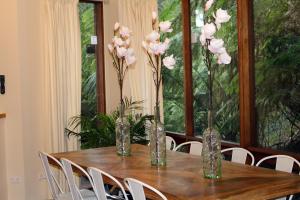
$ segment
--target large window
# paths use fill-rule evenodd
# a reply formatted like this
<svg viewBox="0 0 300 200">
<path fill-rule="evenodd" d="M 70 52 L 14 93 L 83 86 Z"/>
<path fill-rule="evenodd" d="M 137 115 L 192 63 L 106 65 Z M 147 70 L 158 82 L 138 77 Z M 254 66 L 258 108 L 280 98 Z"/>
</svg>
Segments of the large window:
<svg viewBox="0 0 300 200">
<path fill-rule="evenodd" d="M 255 75 L 256 99 L 258 144 L 263 147 L 269 147 L 277 149 L 300 152 L 300 55 L 300 0 L 295 0 L 287 1 L 279 0 L 275 1 L 271 0 L 254 0 L 254 7 L 255 54 Z"/>
<path fill-rule="evenodd" d="M 221 134 L 224 141 L 236 143 L 223 143 L 228 146 L 239 144 L 243 147 L 248 148 L 257 153 L 265 154 L 280 153 L 276 151 L 263 149 L 260 147 L 300 153 L 300 62 L 299 58 L 300 52 L 300 0 L 292 0 L 288 1 L 278 0 L 216 0 L 217 6 L 227 10 L 232 17 L 230 21 L 219 34 L 224 39 L 230 54 L 233 59 L 230 65 L 219 67 L 215 73 L 214 82 L 214 109 L 215 113 L 214 124 Z M 175 22 L 175 35 L 182 36 L 181 42 L 175 41 L 171 51 L 176 52 L 179 59 L 178 71 L 164 73 L 164 104 L 166 129 L 172 136 L 182 140 L 200 139 L 203 131 L 207 126 L 207 73 L 201 53 L 202 49 L 198 41 L 200 31 L 203 24 L 203 4 L 207 1 L 187 0 L 158 0 L 161 19 Z M 171 132 L 181 132 L 177 135 Z M 184 53 L 180 54 L 179 47 Z M 170 112 L 173 108 L 175 112 Z"/>
</svg>

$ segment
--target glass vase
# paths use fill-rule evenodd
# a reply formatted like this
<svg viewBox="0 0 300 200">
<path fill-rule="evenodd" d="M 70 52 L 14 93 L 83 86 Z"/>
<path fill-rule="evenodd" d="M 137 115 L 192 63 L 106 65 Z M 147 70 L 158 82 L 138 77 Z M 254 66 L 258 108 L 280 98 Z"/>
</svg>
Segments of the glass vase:
<svg viewBox="0 0 300 200">
<path fill-rule="evenodd" d="M 203 168 L 203 174 L 205 178 L 212 179 L 217 179 L 221 178 L 222 174 L 222 168 L 221 163 L 222 165 L 221 144 L 221 140 L 219 132 L 212 127 L 212 122 L 211 111 L 208 112 L 209 118 L 208 128 L 204 131 L 203 136 L 203 146 L 202 150 Z"/>
<path fill-rule="evenodd" d="M 151 165 L 156 166 L 166 166 L 166 135 L 164 131 L 164 126 L 163 124 L 160 120 L 160 113 L 159 106 L 155 106 L 154 111 L 154 120 L 152 124 L 151 123 L 150 134 L 150 151 L 151 161 Z"/>
<path fill-rule="evenodd" d="M 130 156 L 131 152 L 130 130 L 130 125 L 127 118 L 124 113 L 124 106 L 121 102 L 119 113 L 119 116 L 116 121 L 116 130 L 115 128 L 116 136 L 116 142 L 117 154 L 121 156 Z"/>
</svg>

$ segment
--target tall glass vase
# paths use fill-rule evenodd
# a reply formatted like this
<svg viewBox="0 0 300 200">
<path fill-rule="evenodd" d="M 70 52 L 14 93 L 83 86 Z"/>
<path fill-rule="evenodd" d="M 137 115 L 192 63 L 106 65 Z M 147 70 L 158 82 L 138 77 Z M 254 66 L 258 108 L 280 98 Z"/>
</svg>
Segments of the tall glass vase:
<svg viewBox="0 0 300 200">
<path fill-rule="evenodd" d="M 116 142 L 117 154 L 121 156 L 130 156 L 131 152 L 130 130 L 130 125 L 124 113 L 125 113 L 124 109 L 124 105 L 122 102 L 120 105 L 119 116 L 117 120 L 116 121 L 116 131 L 115 129 L 116 135 Z"/>
<path fill-rule="evenodd" d="M 151 165 L 156 166 L 165 166 L 166 164 L 166 135 L 164 131 L 164 126 L 160 120 L 160 110 L 159 106 L 155 106 L 154 111 L 154 120 L 152 124 L 151 123 L 150 134 L 150 149 L 151 161 Z"/>
<path fill-rule="evenodd" d="M 222 174 L 222 168 L 221 163 L 222 165 L 221 144 L 221 140 L 220 135 L 217 130 L 215 130 L 212 126 L 212 111 L 208 110 L 208 128 L 204 131 L 203 136 L 203 147 L 202 151 L 203 165 L 203 174 L 205 178 L 213 179 L 217 179 L 221 178 Z"/>
</svg>

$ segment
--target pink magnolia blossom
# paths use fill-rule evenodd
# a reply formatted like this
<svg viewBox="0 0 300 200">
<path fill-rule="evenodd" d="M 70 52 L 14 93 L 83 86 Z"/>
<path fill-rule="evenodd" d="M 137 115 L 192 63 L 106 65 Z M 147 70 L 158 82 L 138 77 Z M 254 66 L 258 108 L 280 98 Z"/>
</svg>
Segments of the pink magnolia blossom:
<svg viewBox="0 0 300 200">
<path fill-rule="evenodd" d="M 231 60 L 231 58 L 227 52 L 226 51 L 224 52 L 223 53 L 218 55 L 218 64 L 230 64 Z"/>
<path fill-rule="evenodd" d="M 208 44 L 208 49 L 214 54 L 220 54 L 224 52 L 225 48 L 223 47 L 224 43 L 225 42 L 221 39 L 212 39 L 210 42 L 209 46 Z"/>
<path fill-rule="evenodd" d="M 114 36 L 112 42 L 113 40 L 113 43 L 115 47 L 119 47 L 123 45 L 124 45 L 124 41 L 120 38 L 116 36 Z"/>
<path fill-rule="evenodd" d="M 117 31 L 120 27 L 120 25 L 117 21 L 114 26 L 114 31 Z"/>
<path fill-rule="evenodd" d="M 231 17 L 227 12 L 227 11 L 222 9 L 218 9 L 216 12 L 215 18 L 215 22 L 217 26 L 218 30 L 221 26 L 221 23 L 224 23 L 229 21 Z"/>
<path fill-rule="evenodd" d="M 152 20 L 155 21 L 156 21 L 158 16 L 156 12 L 154 10 L 152 13 Z"/>
<path fill-rule="evenodd" d="M 149 46 L 148 52 L 151 53 L 155 54 L 156 55 L 160 55 L 164 54 L 167 49 L 168 49 L 168 45 L 164 43 L 158 42 L 154 42 L 156 43 L 150 43 Z"/>
<path fill-rule="evenodd" d="M 214 24 L 212 23 L 208 23 L 204 25 L 202 30 L 204 35 L 206 39 L 212 39 L 214 34 L 215 34 L 216 30 L 216 28 Z"/>
<path fill-rule="evenodd" d="M 120 33 L 121 37 L 126 38 L 130 37 L 131 32 L 128 27 L 122 26 L 120 29 Z"/>
<path fill-rule="evenodd" d="M 200 36 L 200 41 L 203 47 L 206 43 L 206 38 L 204 32 L 202 32 Z"/>
<path fill-rule="evenodd" d="M 173 56 L 172 54 L 171 56 L 165 57 L 163 60 L 163 62 L 164 66 L 171 70 L 174 69 L 175 63 L 176 65 L 176 61 Z"/>
<path fill-rule="evenodd" d="M 117 54 L 118 58 L 122 58 L 126 56 L 127 54 L 127 49 L 123 47 L 117 47 Z"/>
<path fill-rule="evenodd" d="M 110 53 L 112 53 L 114 49 L 114 47 L 110 44 L 108 44 L 108 49 Z"/>
<path fill-rule="evenodd" d="M 160 35 L 157 31 L 153 31 L 148 35 L 147 34 L 146 39 L 148 42 L 152 42 L 152 43 L 157 41 L 158 39 L 159 41 Z"/>
<path fill-rule="evenodd" d="M 171 28 L 171 22 L 169 21 L 163 21 L 165 22 L 161 22 L 159 23 L 160 31 L 164 33 L 171 32 L 174 30 L 172 29 Z"/>
</svg>

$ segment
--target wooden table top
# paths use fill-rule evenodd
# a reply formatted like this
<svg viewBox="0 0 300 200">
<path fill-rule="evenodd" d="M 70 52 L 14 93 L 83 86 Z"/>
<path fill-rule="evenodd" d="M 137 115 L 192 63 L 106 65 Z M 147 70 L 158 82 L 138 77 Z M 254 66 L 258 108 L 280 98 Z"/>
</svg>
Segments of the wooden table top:
<svg viewBox="0 0 300 200">
<path fill-rule="evenodd" d="M 115 151 L 115 147 L 109 147 L 62 153 L 51 154 L 55 157 L 59 159 L 63 157 L 69 159 L 83 167 L 96 167 L 109 173 L 121 181 L 126 177 L 130 177 L 138 179 L 156 188 L 166 195 L 169 200 L 187 200 L 216 199 L 270 199 L 300 192 L 300 176 L 296 175 L 263 168 L 238 164 L 226 161 L 222 161 L 222 171 L 223 177 L 219 180 L 214 180 L 204 179 L 202 173 L 202 161 L 201 157 L 172 151 L 167 151 L 167 166 L 162 168 L 154 167 L 150 165 L 149 147 L 140 145 L 132 145 L 132 156 L 123 158 L 116 155 Z"/>
</svg>

